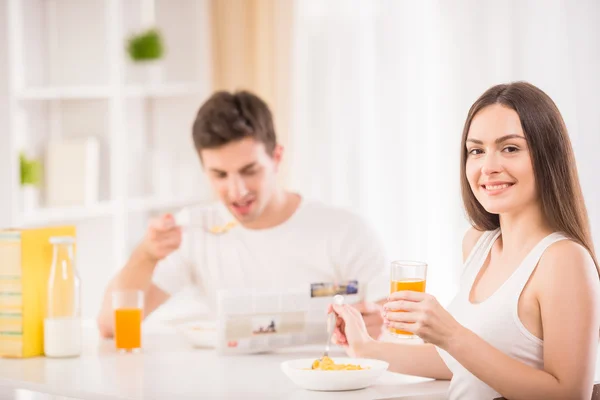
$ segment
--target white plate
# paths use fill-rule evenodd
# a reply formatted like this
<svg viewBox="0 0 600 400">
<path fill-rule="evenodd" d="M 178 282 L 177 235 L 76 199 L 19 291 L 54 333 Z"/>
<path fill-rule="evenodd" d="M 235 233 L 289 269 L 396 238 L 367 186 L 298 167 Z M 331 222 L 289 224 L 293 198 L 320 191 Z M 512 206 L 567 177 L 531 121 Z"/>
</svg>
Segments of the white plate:
<svg viewBox="0 0 600 400">
<path fill-rule="evenodd" d="M 216 345 L 217 334 L 216 329 L 216 321 L 195 321 L 177 325 L 176 329 L 186 340 L 191 345 L 195 347 L 206 348 L 214 348 Z"/>
<path fill-rule="evenodd" d="M 369 369 L 359 370 L 326 371 L 320 370 L 311 370 L 312 363 L 317 358 L 305 359 L 301 359 L 286 361 L 281 364 L 281 368 L 286 375 L 297 385 L 304 389 L 322 391 L 340 391 L 361 389 L 372 385 L 387 369 L 389 365 L 387 362 L 372 359 L 356 358 L 340 358 L 334 357 L 333 360 L 336 364 L 357 364 L 363 367 L 369 367 Z"/>
</svg>

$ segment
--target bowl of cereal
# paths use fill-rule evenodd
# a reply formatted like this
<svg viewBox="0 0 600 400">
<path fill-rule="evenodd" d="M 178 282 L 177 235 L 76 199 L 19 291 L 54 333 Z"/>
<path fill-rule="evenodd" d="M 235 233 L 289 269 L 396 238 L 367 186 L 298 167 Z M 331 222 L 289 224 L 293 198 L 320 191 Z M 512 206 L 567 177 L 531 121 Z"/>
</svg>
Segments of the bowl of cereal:
<svg viewBox="0 0 600 400">
<path fill-rule="evenodd" d="M 389 364 L 384 361 L 371 359 L 334 357 L 334 358 L 325 357 L 321 360 L 311 359 L 301 359 L 286 361 L 281 364 L 281 369 L 294 383 L 300 387 L 308 390 L 323 391 L 338 391 L 353 390 L 365 388 L 374 384 L 377 380 L 387 369 Z"/>
</svg>

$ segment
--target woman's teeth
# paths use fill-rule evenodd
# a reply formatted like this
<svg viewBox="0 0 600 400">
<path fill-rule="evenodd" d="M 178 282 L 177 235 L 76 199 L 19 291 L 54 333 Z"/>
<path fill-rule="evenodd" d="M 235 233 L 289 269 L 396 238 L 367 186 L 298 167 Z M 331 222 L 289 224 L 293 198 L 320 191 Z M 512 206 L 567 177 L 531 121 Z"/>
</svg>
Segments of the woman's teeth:
<svg viewBox="0 0 600 400">
<path fill-rule="evenodd" d="M 485 185 L 485 188 L 488 190 L 500 190 L 506 188 L 510 186 L 510 184 L 506 183 L 508 184 L 496 185 Z"/>
</svg>

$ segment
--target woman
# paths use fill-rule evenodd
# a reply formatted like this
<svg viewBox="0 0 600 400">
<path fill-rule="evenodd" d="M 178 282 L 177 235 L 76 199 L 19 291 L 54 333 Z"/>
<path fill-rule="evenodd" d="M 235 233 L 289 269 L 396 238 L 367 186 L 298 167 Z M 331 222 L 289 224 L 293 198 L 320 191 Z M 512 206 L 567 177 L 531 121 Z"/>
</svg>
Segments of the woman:
<svg viewBox="0 0 600 400">
<path fill-rule="evenodd" d="M 503 396 L 509 399 L 591 399 L 600 324 L 600 283 L 586 211 L 578 179 L 573 153 L 565 125 L 555 104 L 543 91 L 528 83 L 518 82 L 489 88 L 471 107 L 463 131 L 461 149 L 461 182 L 464 205 L 473 227 L 463 238 L 464 271 L 461 278 L 459 292 L 446 310 L 429 294 L 405 291 L 392 294 L 385 306 L 385 323 L 390 327 L 413 332 L 425 341 L 423 345 L 375 342 L 366 332 L 359 313 L 347 306 L 332 306 L 339 317 L 334 339 L 353 356 L 376 358 L 389 361 L 391 371 L 440 379 L 451 379 L 449 399 L 490 399 Z"/>
</svg>

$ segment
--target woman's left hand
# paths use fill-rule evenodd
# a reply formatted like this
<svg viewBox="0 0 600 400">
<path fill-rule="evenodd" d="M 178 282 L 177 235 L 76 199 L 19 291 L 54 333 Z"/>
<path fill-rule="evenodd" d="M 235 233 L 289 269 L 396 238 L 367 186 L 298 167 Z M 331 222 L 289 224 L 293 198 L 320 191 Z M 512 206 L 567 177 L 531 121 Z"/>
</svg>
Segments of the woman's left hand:
<svg viewBox="0 0 600 400">
<path fill-rule="evenodd" d="M 464 327 L 458 323 L 450 313 L 441 306 L 434 296 L 426 293 L 411 291 L 399 291 L 391 294 L 388 302 L 384 304 L 384 323 L 390 327 L 414 333 L 426 342 L 433 344 L 443 349 L 447 350 L 448 344 L 459 334 Z"/>
</svg>

